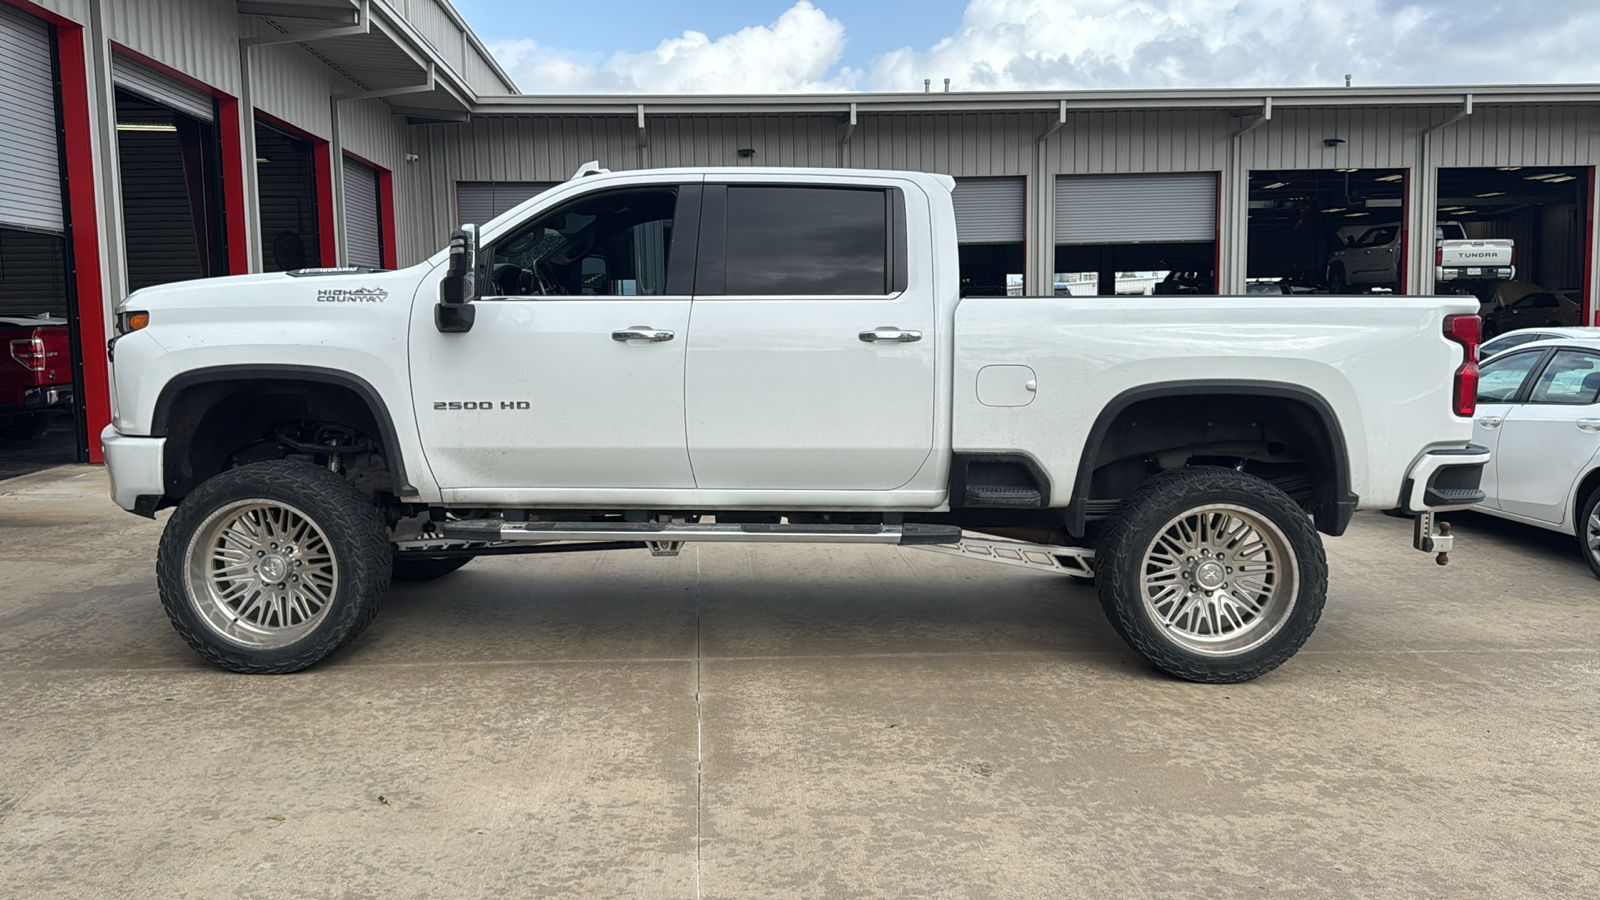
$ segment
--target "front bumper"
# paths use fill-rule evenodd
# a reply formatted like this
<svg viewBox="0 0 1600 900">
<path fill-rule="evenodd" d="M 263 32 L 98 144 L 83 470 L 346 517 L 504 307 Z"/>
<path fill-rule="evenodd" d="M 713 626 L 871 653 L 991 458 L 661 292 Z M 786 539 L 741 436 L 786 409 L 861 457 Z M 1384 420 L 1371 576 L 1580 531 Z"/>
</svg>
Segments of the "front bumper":
<svg viewBox="0 0 1600 900">
<path fill-rule="evenodd" d="M 124 436 L 112 426 L 107 426 L 100 435 L 104 460 L 110 477 L 110 491 L 113 501 L 123 509 L 147 516 L 152 516 L 165 491 L 163 465 L 165 437 Z"/>
</svg>

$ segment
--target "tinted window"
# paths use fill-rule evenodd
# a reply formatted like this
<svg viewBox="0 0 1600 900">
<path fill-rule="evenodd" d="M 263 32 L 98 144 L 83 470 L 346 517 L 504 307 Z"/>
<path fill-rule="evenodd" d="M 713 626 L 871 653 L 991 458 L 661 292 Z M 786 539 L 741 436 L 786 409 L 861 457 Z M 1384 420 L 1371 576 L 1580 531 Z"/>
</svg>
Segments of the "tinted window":
<svg viewBox="0 0 1600 900">
<path fill-rule="evenodd" d="M 1543 351 L 1534 350 L 1513 354 L 1496 359 L 1482 366 L 1477 400 L 1481 403 L 1490 402 L 1510 402 L 1517 393 L 1529 372 L 1543 355 Z"/>
<path fill-rule="evenodd" d="M 541 216 L 494 245 L 488 294 L 498 296 L 580 296 L 657 295 L 665 293 L 676 195 L 672 188 L 609 192 L 586 197 Z"/>
<path fill-rule="evenodd" d="M 1530 396 L 1530 402 L 1578 405 L 1594 404 L 1600 389 L 1600 355 L 1580 350 L 1559 350 L 1540 376 Z"/>
<path fill-rule="evenodd" d="M 888 292 L 889 253 L 887 196 L 884 190 L 812 187 L 729 186 L 727 193 L 725 294 L 736 295 L 882 295 Z"/>
<path fill-rule="evenodd" d="M 1525 295 L 1513 304 L 1513 308 L 1556 308 L 1560 306 L 1559 299 L 1552 294 L 1540 292 Z"/>
</svg>

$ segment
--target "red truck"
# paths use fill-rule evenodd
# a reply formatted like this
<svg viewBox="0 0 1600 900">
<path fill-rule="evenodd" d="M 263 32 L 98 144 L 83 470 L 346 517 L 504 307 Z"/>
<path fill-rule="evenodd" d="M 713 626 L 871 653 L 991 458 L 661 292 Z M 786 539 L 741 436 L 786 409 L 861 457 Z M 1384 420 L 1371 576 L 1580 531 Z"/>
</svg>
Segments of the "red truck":
<svg viewBox="0 0 1600 900">
<path fill-rule="evenodd" d="M 47 315 L 29 316 L 0 315 L 0 440 L 18 441 L 35 439 L 43 435 L 56 415 L 71 408 L 73 396 L 69 329 L 67 319 Z"/>
</svg>

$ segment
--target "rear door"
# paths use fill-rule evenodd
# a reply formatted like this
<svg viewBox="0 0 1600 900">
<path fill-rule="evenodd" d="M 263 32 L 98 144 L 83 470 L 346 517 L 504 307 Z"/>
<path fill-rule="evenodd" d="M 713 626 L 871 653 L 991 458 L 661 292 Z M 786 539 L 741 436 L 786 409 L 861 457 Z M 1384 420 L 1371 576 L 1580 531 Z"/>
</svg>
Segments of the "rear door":
<svg viewBox="0 0 1600 900">
<path fill-rule="evenodd" d="M 1506 418 L 1525 394 L 1525 389 L 1531 375 L 1548 355 L 1546 350 L 1529 350 L 1500 356 L 1481 368 L 1474 427 L 1473 442 L 1491 450 L 1491 459 L 1484 469 L 1481 485 L 1487 496 L 1481 505 L 1491 509 L 1501 509 L 1500 484 L 1501 455 L 1499 449 Z"/>
<path fill-rule="evenodd" d="M 1527 393 L 1527 402 L 1514 406 L 1506 415 L 1497 449 L 1500 509 L 1558 526 L 1569 519 L 1568 496 L 1581 471 L 1600 448 L 1600 352 L 1566 347 L 1553 354 Z"/>
<path fill-rule="evenodd" d="M 739 182 L 706 185 L 685 382 L 687 442 L 698 489 L 890 491 L 910 483 L 932 454 L 935 421 L 936 313 L 931 271 L 908 272 L 907 205 L 904 188 L 870 184 L 825 186 L 772 180 Z M 924 236 L 911 258 L 929 259 Z M 917 204 L 921 233 L 926 234 L 925 204 Z"/>
</svg>

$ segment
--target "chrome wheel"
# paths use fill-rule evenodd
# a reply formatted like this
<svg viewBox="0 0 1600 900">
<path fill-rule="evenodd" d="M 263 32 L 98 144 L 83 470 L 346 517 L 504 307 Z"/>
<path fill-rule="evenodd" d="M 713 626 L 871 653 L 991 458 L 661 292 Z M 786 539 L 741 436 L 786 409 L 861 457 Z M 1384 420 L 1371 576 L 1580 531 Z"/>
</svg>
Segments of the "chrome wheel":
<svg viewBox="0 0 1600 900">
<path fill-rule="evenodd" d="M 1600 506 L 1591 507 L 1585 530 L 1585 544 L 1588 552 L 1593 560 L 1600 564 Z"/>
<path fill-rule="evenodd" d="M 203 622 L 220 637 L 234 645 L 256 649 L 277 649 L 297 642 L 317 628 L 331 608 L 339 586 L 338 566 L 326 536 L 303 511 L 279 501 L 252 499 L 231 503 L 210 514 L 195 531 L 186 551 L 186 589 L 189 601 Z"/>
<path fill-rule="evenodd" d="M 1233 655 L 1251 650 L 1274 636 L 1287 620 L 1296 603 L 1298 567 L 1284 532 L 1268 519 L 1242 506 L 1216 504 L 1192 509 L 1168 521 L 1145 551 L 1142 567 L 1142 597 L 1146 613 L 1168 639 L 1190 651 L 1207 655 Z"/>
</svg>

